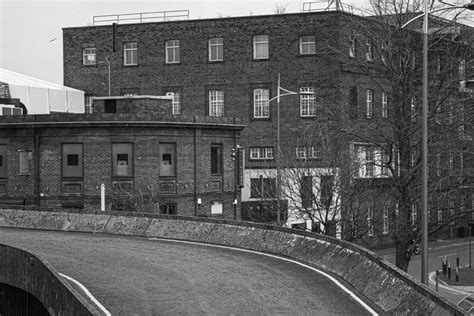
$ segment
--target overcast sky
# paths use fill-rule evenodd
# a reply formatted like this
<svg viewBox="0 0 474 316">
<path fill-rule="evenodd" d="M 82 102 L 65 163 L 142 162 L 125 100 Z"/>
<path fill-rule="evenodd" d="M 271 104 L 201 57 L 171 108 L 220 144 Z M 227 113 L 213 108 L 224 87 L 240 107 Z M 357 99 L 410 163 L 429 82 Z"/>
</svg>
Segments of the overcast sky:
<svg viewBox="0 0 474 316">
<path fill-rule="evenodd" d="M 91 25 L 93 16 L 98 15 L 177 10 L 190 10 L 190 19 L 209 18 L 215 18 L 219 16 L 241 16 L 250 15 L 273 14 L 277 5 L 286 5 L 286 12 L 291 13 L 301 12 L 304 3 L 310 0 L 178 0 L 138 0 L 134 1 L 92 0 L 0 0 L 0 67 L 59 84 L 63 84 L 62 55 L 62 27 L 84 26 Z M 367 0 L 343 0 L 342 2 L 358 7 L 363 7 Z"/>
</svg>

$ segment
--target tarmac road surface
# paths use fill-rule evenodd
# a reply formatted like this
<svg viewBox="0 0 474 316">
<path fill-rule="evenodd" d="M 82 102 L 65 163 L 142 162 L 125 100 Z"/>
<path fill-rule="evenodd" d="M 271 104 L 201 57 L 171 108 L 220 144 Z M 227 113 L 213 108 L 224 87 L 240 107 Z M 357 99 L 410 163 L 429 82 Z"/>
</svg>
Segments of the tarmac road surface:
<svg viewBox="0 0 474 316">
<path fill-rule="evenodd" d="M 112 315 L 366 315 L 370 312 L 329 279 L 321 274 L 291 262 L 258 254 L 230 249 L 160 240 L 150 240 L 146 238 L 94 234 L 27 230 L 0 228 L 0 243 L 20 247 L 41 255 L 59 272 L 75 279 L 84 285 Z"/>
</svg>

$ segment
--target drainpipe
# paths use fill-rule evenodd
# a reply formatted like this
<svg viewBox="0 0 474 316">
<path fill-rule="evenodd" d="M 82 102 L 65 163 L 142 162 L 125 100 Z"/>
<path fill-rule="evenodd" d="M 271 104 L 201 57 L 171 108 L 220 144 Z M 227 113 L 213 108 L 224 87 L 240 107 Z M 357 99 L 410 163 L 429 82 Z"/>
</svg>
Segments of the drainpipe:
<svg viewBox="0 0 474 316">
<path fill-rule="evenodd" d="M 33 159 L 34 163 L 34 203 L 36 206 L 40 206 L 41 199 L 40 194 L 40 134 L 38 128 L 34 127 L 33 126 L 34 142 L 34 155 Z"/>
</svg>

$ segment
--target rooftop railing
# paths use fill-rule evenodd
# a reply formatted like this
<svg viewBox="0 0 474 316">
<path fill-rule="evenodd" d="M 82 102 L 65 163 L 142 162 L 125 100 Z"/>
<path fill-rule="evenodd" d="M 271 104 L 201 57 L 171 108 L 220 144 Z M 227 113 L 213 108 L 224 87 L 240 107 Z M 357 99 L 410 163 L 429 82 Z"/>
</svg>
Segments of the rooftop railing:
<svg viewBox="0 0 474 316">
<path fill-rule="evenodd" d="M 161 22 L 183 20 L 189 20 L 189 10 L 174 10 L 170 11 L 163 11 L 151 12 L 135 13 L 119 14 L 105 15 L 93 16 L 93 26 L 115 23 L 120 24 L 134 23 L 157 22 Z"/>
</svg>

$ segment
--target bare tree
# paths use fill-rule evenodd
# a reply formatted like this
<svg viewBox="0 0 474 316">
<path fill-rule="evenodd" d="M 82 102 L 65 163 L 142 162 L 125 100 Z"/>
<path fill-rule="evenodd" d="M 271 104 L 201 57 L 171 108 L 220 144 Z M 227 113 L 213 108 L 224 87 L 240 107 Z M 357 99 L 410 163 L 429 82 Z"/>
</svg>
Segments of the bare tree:
<svg viewBox="0 0 474 316">
<path fill-rule="evenodd" d="M 347 101 L 333 127 L 350 140 L 353 160 L 359 160 L 361 174 L 355 179 L 359 191 L 362 186 L 387 200 L 383 204 L 390 207 L 390 235 L 395 244 L 397 253 L 396 265 L 406 271 L 411 257 L 411 241 L 419 238 L 419 229 L 421 185 L 421 81 L 422 52 L 420 24 L 402 29 L 402 24 L 421 11 L 421 1 L 372 1 L 373 16 L 367 17 L 345 16 L 341 26 L 348 42 L 330 48 L 342 58 L 341 68 L 358 83 L 346 95 Z M 430 229 L 433 234 L 452 224 L 454 219 L 464 218 L 468 212 L 467 197 L 472 179 L 472 111 L 472 93 L 462 86 L 467 69 L 472 69 L 471 49 L 473 32 L 471 28 L 435 17 L 431 22 L 430 47 L 430 77 L 429 98 L 430 114 L 429 120 L 430 172 L 429 190 L 431 203 L 436 205 L 436 214 L 431 213 Z M 346 223 L 354 223 L 353 214 L 362 212 L 360 203 L 355 203 L 357 209 L 343 215 Z M 365 194 L 355 191 L 361 200 L 367 201 Z M 453 204 L 445 199 L 462 200 Z M 381 208 L 375 216 L 382 217 Z M 383 171 L 390 177 L 381 177 Z M 356 230 L 345 225 L 346 230 Z"/>
</svg>

